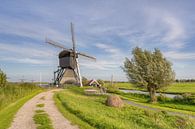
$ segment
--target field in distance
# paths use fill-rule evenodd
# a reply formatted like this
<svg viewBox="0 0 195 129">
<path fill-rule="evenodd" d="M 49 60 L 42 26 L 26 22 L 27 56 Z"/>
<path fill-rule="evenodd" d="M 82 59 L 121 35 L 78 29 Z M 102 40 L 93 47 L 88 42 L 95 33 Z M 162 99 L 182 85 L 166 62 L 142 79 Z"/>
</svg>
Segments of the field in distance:
<svg viewBox="0 0 195 129">
<path fill-rule="evenodd" d="M 164 89 L 166 90 L 162 92 L 171 93 L 195 93 L 195 82 L 183 82 L 181 83 L 174 83 L 170 86 L 166 88 L 168 89 Z M 144 89 L 135 87 L 133 84 L 127 82 L 121 83 L 122 82 L 118 83 L 114 83 L 113 85 L 117 88 L 127 89 L 142 90 L 146 90 Z M 110 83 L 106 83 L 105 85 L 106 87 L 110 85 Z"/>
</svg>

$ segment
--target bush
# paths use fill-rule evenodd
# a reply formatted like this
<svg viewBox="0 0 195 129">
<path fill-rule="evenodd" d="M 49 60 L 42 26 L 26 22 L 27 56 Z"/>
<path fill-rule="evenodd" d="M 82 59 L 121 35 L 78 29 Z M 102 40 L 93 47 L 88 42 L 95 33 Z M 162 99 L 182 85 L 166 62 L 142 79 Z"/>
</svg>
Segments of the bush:
<svg viewBox="0 0 195 129">
<path fill-rule="evenodd" d="M 2 87 L 6 86 L 7 80 L 6 74 L 0 69 L 0 87 Z"/>
<path fill-rule="evenodd" d="M 193 94 L 187 93 L 182 94 L 184 95 L 178 95 L 174 97 L 173 101 L 180 103 L 186 104 L 190 104 L 194 105 L 195 103 L 195 95 Z"/>
<path fill-rule="evenodd" d="M 105 84 L 103 80 L 99 79 L 97 80 L 100 85 L 103 86 L 105 85 L 103 84 Z"/>
<path fill-rule="evenodd" d="M 157 100 L 161 102 L 165 102 L 171 100 L 169 98 L 162 94 L 160 94 L 157 98 Z"/>
</svg>

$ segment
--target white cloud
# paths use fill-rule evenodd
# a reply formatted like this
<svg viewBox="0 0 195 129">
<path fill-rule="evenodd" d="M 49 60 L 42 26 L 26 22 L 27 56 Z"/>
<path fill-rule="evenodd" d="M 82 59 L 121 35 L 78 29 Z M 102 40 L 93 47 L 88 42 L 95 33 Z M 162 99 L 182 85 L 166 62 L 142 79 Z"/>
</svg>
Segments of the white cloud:
<svg viewBox="0 0 195 129">
<path fill-rule="evenodd" d="M 166 57 L 167 57 L 174 60 L 195 60 L 195 53 L 190 52 L 186 52 L 172 51 L 167 51 L 169 52 L 164 52 L 165 56 Z"/>
<path fill-rule="evenodd" d="M 98 47 L 98 48 L 103 50 L 104 51 L 109 53 L 110 54 L 114 54 L 115 55 L 121 53 L 120 49 L 114 48 L 113 46 L 102 43 L 98 43 L 94 45 L 97 47 Z"/>
<path fill-rule="evenodd" d="M 5 58 L 3 57 L 2 56 L 0 60 L 3 61 L 9 61 L 18 63 L 27 64 L 42 65 L 48 65 L 52 64 L 52 61 L 40 59 L 26 58 L 20 58 L 6 57 Z"/>
<path fill-rule="evenodd" d="M 175 48 L 182 48 L 184 44 L 183 38 L 184 39 L 186 34 L 185 33 L 184 27 L 183 26 L 179 20 L 174 17 L 170 16 L 165 16 L 164 15 L 163 20 L 167 25 L 168 27 L 168 31 L 163 39 L 163 41 L 167 42 L 168 44 L 168 46 Z"/>
<path fill-rule="evenodd" d="M 1 51 L 5 51 L 7 53 L 13 53 L 11 54 L 15 55 L 17 54 L 22 56 L 37 57 L 49 57 L 55 55 L 55 52 L 44 48 L 38 48 L 38 46 L 31 44 L 22 45 L 20 44 L 12 44 L 0 43 L 0 49 Z"/>
</svg>

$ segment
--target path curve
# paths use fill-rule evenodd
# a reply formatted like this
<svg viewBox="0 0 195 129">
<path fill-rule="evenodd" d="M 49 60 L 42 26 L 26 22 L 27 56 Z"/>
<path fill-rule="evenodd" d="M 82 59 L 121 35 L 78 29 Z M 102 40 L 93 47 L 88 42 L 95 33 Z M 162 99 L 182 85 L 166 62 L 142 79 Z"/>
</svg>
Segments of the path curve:
<svg viewBox="0 0 195 129">
<path fill-rule="evenodd" d="M 36 129 L 36 125 L 33 120 L 33 117 L 35 113 L 35 110 L 40 109 L 35 106 L 38 104 L 42 104 L 43 102 L 45 106 L 42 109 L 47 112 L 52 122 L 54 129 L 78 129 L 78 126 L 73 125 L 65 118 L 63 116 L 58 110 L 53 99 L 53 95 L 55 91 L 59 91 L 61 89 L 57 89 L 53 90 L 50 90 L 46 92 L 43 92 L 37 95 L 23 105 L 16 114 L 11 126 L 9 129 Z"/>
</svg>

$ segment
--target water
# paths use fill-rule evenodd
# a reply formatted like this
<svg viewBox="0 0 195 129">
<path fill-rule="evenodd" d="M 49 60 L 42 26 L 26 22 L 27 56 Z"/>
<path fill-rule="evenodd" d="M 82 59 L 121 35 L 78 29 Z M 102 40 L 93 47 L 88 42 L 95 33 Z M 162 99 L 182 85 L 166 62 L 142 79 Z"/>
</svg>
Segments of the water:
<svg viewBox="0 0 195 129">
<path fill-rule="evenodd" d="M 144 91 L 134 90 L 119 90 L 125 93 L 133 93 L 142 94 L 149 95 L 149 93 Z M 161 93 L 162 94 L 169 98 L 173 98 L 178 95 L 175 94 Z M 156 93 L 156 96 L 160 96 L 160 93 Z"/>
</svg>

